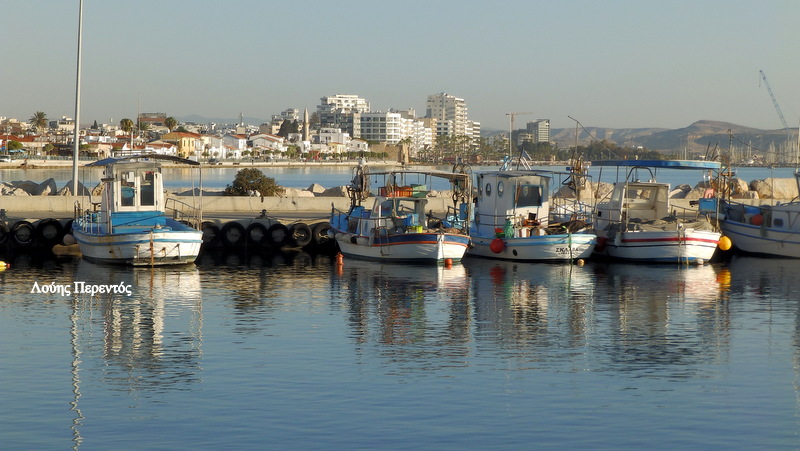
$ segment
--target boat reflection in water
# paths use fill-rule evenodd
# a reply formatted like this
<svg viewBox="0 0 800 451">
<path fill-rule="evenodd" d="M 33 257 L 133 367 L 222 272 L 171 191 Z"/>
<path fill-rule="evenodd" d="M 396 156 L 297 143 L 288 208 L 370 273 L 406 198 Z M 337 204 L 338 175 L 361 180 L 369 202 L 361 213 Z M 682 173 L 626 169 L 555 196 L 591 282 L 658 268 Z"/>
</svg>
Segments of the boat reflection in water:
<svg viewBox="0 0 800 451">
<path fill-rule="evenodd" d="M 336 298 L 344 300 L 349 313 L 348 320 L 355 341 L 362 344 L 371 341 L 391 345 L 402 345 L 444 340 L 469 341 L 465 338 L 468 321 L 469 290 L 463 265 L 441 266 L 365 262 L 346 258 L 344 262 L 337 270 L 337 276 L 332 278 L 332 292 Z"/>
<path fill-rule="evenodd" d="M 150 269 L 96 264 L 81 260 L 77 264 L 74 281 L 83 283 L 86 290 L 96 287 L 97 294 L 77 293 L 73 295 L 77 329 L 76 344 L 79 352 L 85 355 L 82 360 L 88 364 L 101 366 L 103 380 L 112 385 L 119 384 L 123 390 L 136 390 L 145 385 L 156 391 L 199 381 L 199 361 L 201 356 L 202 314 L 200 275 L 195 265 Z M 110 287 L 120 287 L 119 292 L 108 292 Z"/>
<path fill-rule="evenodd" d="M 525 362 L 558 359 L 593 370 L 607 370 L 621 365 L 625 370 L 654 369 L 653 365 L 666 365 L 664 374 L 683 371 L 699 359 L 717 358 L 712 353 L 728 335 L 724 330 L 728 321 L 727 306 L 719 301 L 726 299 L 731 277 L 727 270 L 709 266 L 652 266 L 618 263 L 612 265 L 590 264 L 585 266 L 469 260 L 467 264 L 475 307 L 475 331 L 477 340 L 488 340 Z M 697 350 L 707 349 L 711 355 Z"/>
</svg>

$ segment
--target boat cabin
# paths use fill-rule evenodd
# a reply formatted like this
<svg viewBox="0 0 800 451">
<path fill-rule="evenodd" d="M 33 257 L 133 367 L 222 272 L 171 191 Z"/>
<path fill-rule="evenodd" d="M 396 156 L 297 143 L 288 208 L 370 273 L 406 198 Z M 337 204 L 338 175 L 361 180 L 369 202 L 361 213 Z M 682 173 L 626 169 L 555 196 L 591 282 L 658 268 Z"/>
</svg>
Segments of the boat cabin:
<svg viewBox="0 0 800 451">
<path fill-rule="evenodd" d="M 603 229 L 611 223 L 617 223 L 635 219 L 641 222 L 657 220 L 669 216 L 669 197 L 670 185 L 665 183 L 643 182 L 628 182 L 626 183 L 615 183 L 609 201 L 597 204 L 596 223 L 597 228 Z"/>
<path fill-rule="evenodd" d="M 127 162 L 112 164 L 105 166 L 103 175 L 104 189 L 101 205 L 101 210 L 109 212 L 153 212 L 165 212 L 163 183 L 160 164 L 150 162 Z"/>
<path fill-rule="evenodd" d="M 548 175 L 532 173 L 528 171 L 491 171 L 493 172 L 478 173 L 476 177 L 477 189 L 477 198 L 475 206 L 475 225 L 478 236 L 490 236 L 495 234 L 496 229 L 506 227 L 509 221 L 516 227 L 547 227 L 549 212 L 549 194 L 551 177 Z"/>
</svg>

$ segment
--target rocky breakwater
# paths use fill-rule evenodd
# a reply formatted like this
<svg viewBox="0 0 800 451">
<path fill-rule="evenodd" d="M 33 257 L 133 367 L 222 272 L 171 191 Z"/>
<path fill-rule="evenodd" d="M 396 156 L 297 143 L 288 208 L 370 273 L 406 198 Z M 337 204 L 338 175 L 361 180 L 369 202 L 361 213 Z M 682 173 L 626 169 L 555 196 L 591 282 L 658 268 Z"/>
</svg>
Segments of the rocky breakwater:
<svg viewBox="0 0 800 451">
<path fill-rule="evenodd" d="M 350 206 L 346 185 L 327 188 L 315 183 L 305 189 L 284 187 L 281 195 L 263 197 L 254 192 L 252 196 L 225 196 L 222 190 L 214 190 L 202 189 L 202 210 L 207 213 L 222 212 L 242 213 L 267 211 L 294 212 L 305 212 L 325 214 L 330 213 L 332 207 L 345 210 Z M 71 181 L 59 187 L 54 179 L 50 178 L 43 182 L 23 181 L 0 182 L 0 207 L 10 213 L 28 217 L 73 217 L 76 202 L 85 203 L 87 195 L 99 199 L 101 184 L 90 189 L 79 183 L 77 195 L 73 195 Z M 169 192 L 168 196 L 188 205 L 199 206 L 200 189 L 178 192 Z M 432 191 L 429 195 L 430 208 L 436 211 L 446 210 L 446 204 L 450 199 L 449 191 L 437 192 Z"/>
<path fill-rule="evenodd" d="M 792 178 L 773 178 L 759 179 L 748 182 L 738 178 L 733 178 L 728 181 L 727 187 L 721 188 L 714 183 L 702 181 L 693 186 L 686 184 L 675 186 L 670 193 L 670 199 L 675 203 L 681 203 L 683 199 L 687 205 L 692 201 L 713 195 L 717 189 L 724 190 L 729 190 L 731 197 L 745 202 L 750 201 L 754 204 L 764 203 L 760 200 L 770 200 L 774 202 L 785 202 L 796 198 L 800 195 L 796 181 Z M 589 181 L 581 192 L 581 199 L 596 199 L 601 200 L 609 196 L 614 186 L 610 183 L 601 182 L 597 183 Z M 565 186 L 558 191 L 556 196 L 567 198 L 575 198 L 575 191 Z"/>
</svg>

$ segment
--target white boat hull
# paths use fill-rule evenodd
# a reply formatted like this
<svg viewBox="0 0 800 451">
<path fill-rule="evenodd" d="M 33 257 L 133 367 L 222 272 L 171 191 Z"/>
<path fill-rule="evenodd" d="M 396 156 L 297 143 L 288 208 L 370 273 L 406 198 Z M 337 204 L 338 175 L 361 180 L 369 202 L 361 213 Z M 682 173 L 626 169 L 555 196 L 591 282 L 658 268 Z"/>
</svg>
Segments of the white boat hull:
<svg viewBox="0 0 800 451">
<path fill-rule="evenodd" d="M 138 266 L 159 265 L 184 264 L 194 262 L 199 254 L 202 243 L 202 231 L 161 231 L 112 234 L 97 234 L 87 233 L 76 227 L 73 233 L 83 257 L 92 260 L 111 263 L 128 264 Z"/>
<path fill-rule="evenodd" d="M 375 237 L 338 232 L 334 236 L 342 254 L 349 257 L 372 260 L 418 262 L 440 262 L 445 260 L 460 261 L 464 256 L 469 244 L 469 238 L 465 235 L 430 232 L 401 234 Z"/>
<path fill-rule="evenodd" d="M 724 220 L 719 224 L 722 231 L 731 241 L 736 248 L 744 252 L 792 258 L 800 258 L 800 232 L 794 231 L 780 230 L 739 222 Z"/>
<path fill-rule="evenodd" d="M 703 263 L 711 259 L 716 250 L 721 234 L 716 232 L 687 229 L 668 231 L 632 231 L 617 233 L 612 238 L 598 232 L 598 242 L 594 252 L 596 256 L 629 261 L 667 263 Z"/>
<path fill-rule="evenodd" d="M 470 256 L 517 261 L 567 261 L 577 259 L 582 259 L 590 257 L 595 246 L 596 238 L 593 234 L 580 233 L 569 235 L 548 235 L 524 237 L 501 238 L 472 236 L 472 246 L 466 255 Z M 493 251 L 492 241 L 502 240 L 503 246 L 497 253 L 499 246 L 495 246 Z"/>
</svg>

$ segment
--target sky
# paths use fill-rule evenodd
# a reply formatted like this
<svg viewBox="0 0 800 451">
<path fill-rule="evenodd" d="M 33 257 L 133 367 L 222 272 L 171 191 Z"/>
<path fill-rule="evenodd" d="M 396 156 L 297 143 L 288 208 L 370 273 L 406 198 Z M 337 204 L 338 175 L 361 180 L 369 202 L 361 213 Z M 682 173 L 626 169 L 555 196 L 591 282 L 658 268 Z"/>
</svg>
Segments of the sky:
<svg viewBox="0 0 800 451">
<path fill-rule="evenodd" d="M 406 0 L 402 2 L 363 1 L 163 0 L 84 0 L 80 123 L 117 123 L 140 112 L 163 112 L 177 118 L 195 114 L 207 117 L 238 118 L 240 114 L 265 121 L 287 108 L 315 110 L 321 97 L 350 93 L 366 99 L 375 111 L 412 108 L 423 117 L 427 95 L 444 92 L 466 100 L 469 119 L 480 122 L 483 129 L 509 129 L 509 112 L 517 113 L 515 129 L 532 119 L 550 119 L 552 128 L 575 127 L 572 117 L 586 127 L 635 128 L 683 128 L 699 120 L 713 120 L 766 129 L 782 129 L 782 123 L 758 71 L 763 70 L 789 127 L 800 125 L 800 2 L 793 0 L 674 0 L 540 1 Z M 49 118 L 74 117 L 79 0 L 0 0 L 0 115 L 26 121 L 39 110 Z"/>
</svg>

